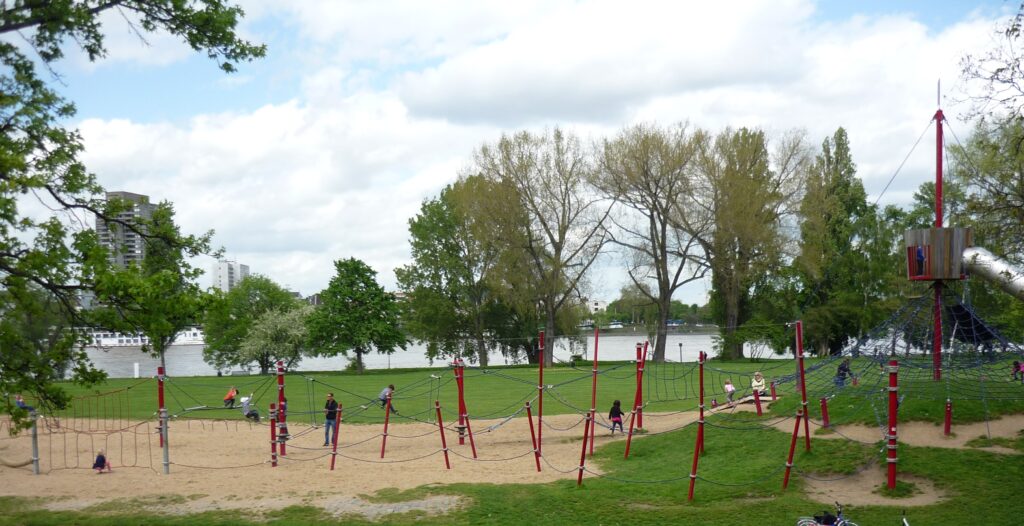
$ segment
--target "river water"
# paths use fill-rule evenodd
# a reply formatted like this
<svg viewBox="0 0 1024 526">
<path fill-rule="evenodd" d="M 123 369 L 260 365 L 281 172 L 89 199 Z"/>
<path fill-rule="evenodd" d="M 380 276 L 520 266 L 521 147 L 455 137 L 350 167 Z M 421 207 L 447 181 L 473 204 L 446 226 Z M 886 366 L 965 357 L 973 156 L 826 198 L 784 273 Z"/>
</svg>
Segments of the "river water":
<svg viewBox="0 0 1024 526">
<path fill-rule="evenodd" d="M 88 356 L 98 368 L 107 372 L 110 377 L 118 378 L 133 377 L 138 363 L 139 375 L 144 377 L 155 375 L 159 361 L 141 351 L 140 347 L 87 348 Z M 165 357 L 168 376 L 215 376 L 219 372 L 202 360 L 203 345 L 175 345 L 168 350 Z M 370 369 L 429 367 L 448 367 L 444 361 L 429 362 L 425 354 L 425 346 L 413 343 L 404 351 L 399 350 L 389 356 L 375 353 L 364 355 L 364 365 Z M 697 361 L 700 350 L 711 354 L 716 336 L 712 334 L 669 334 L 665 356 L 671 361 Z M 602 334 L 599 338 L 599 359 L 603 361 L 628 360 L 634 359 L 636 343 L 644 341 L 644 335 L 638 334 Z M 327 358 L 304 358 L 291 370 L 306 371 L 340 371 L 347 366 L 349 359 L 342 356 Z M 567 340 L 559 338 L 554 347 L 554 357 L 556 361 L 569 361 L 571 354 L 581 354 L 588 359 L 593 359 L 594 335 L 589 335 L 583 345 L 577 344 L 571 348 Z M 496 351 L 489 356 L 491 365 L 503 365 L 512 363 Z"/>
</svg>

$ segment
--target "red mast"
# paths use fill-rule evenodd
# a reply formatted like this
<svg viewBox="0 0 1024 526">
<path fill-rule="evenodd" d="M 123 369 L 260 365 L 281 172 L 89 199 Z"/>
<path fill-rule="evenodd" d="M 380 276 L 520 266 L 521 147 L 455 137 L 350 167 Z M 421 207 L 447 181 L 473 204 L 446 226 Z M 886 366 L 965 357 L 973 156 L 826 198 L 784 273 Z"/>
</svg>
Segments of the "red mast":
<svg viewBox="0 0 1024 526">
<path fill-rule="evenodd" d="M 936 170 L 935 193 L 935 228 L 943 229 L 943 208 L 942 193 L 943 185 L 942 181 L 943 173 L 943 124 L 944 117 L 941 108 L 936 111 L 934 118 L 936 122 Z M 934 284 L 933 323 L 933 377 L 935 381 L 941 380 L 942 322 L 941 315 L 941 297 L 943 285 L 942 280 L 936 280 Z"/>
</svg>

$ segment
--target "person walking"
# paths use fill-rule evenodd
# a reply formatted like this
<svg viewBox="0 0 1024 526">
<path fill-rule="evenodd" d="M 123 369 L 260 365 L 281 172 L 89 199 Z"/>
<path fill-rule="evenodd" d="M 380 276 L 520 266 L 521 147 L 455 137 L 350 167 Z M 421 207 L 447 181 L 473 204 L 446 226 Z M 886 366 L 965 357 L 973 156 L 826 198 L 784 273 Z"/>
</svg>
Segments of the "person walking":
<svg viewBox="0 0 1024 526">
<path fill-rule="evenodd" d="M 338 403 L 334 398 L 333 393 L 328 393 L 324 408 L 325 412 L 325 440 L 323 445 L 327 446 L 331 444 L 331 438 L 335 428 L 338 411 Z M 335 440 L 338 438 L 334 435 Z"/>
<path fill-rule="evenodd" d="M 612 423 L 611 428 L 611 433 L 613 436 L 616 425 L 620 430 L 624 435 L 623 422 L 624 413 L 621 409 L 621 404 L 620 400 L 615 400 L 609 414 L 609 419 Z"/>
</svg>

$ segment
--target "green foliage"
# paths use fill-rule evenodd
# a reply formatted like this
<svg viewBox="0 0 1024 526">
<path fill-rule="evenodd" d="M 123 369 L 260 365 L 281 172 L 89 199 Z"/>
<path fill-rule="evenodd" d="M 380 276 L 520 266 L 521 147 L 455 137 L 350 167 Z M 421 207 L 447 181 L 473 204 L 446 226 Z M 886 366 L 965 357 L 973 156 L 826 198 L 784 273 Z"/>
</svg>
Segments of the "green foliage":
<svg viewBox="0 0 1024 526">
<path fill-rule="evenodd" d="M 257 362 L 262 374 L 266 374 L 277 361 L 283 360 L 287 369 L 307 352 L 309 338 L 306 320 L 313 310 L 312 305 L 298 304 L 286 310 L 269 310 L 254 321 L 238 350 L 238 360 L 243 363 Z"/>
<path fill-rule="evenodd" d="M 284 313 L 296 308 L 298 302 L 290 293 L 268 278 L 258 275 L 252 275 L 244 279 L 228 292 L 220 294 L 213 299 L 204 319 L 203 326 L 206 342 L 203 353 L 204 361 L 217 369 L 227 369 L 233 366 L 245 366 L 257 360 L 263 373 L 267 372 L 274 361 L 268 353 L 247 353 L 242 351 L 242 346 L 256 322 L 271 312 Z"/>
<path fill-rule="evenodd" d="M 141 266 L 131 265 L 124 269 L 115 269 L 97 276 L 95 288 L 97 302 L 102 305 L 92 313 L 101 326 L 124 332 L 140 332 L 150 339 L 143 347 L 143 351 L 159 357 L 163 366 L 165 351 L 181 331 L 201 320 L 210 298 L 196 282 L 202 271 L 191 266 L 189 259 L 210 251 L 209 242 L 213 232 L 200 236 L 182 236 L 174 220 L 174 212 L 171 203 L 163 202 L 158 205 L 149 219 L 139 219 L 138 229 L 145 234 L 145 255 Z"/>
<path fill-rule="evenodd" d="M 237 62 L 262 56 L 266 49 L 237 38 L 234 31 L 243 11 L 220 0 L 179 1 L 175 0 L 130 0 L 119 2 L 101 2 L 90 0 L 69 0 L 57 2 L 4 2 L 0 7 L 0 123 L 0 270 L 3 291 L 11 291 L 0 299 L 0 313 L 37 311 L 28 291 L 29 283 L 45 291 L 75 324 L 89 323 L 77 317 L 78 296 L 94 287 L 97 281 L 105 281 L 109 289 L 116 278 L 108 278 L 106 256 L 93 231 L 75 228 L 61 220 L 67 214 L 97 214 L 112 221 L 116 211 L 102 201 L 102 188 L 77 158 L 82 149 L 80 134 L 62 127 L 75 116 L 74 106 L 49 88 L 36 72 L 35 55 L 48 69 L 76 44 L 91 61 L 105 55 L 101 13 L 113 8 L 138 21 L 137 27 L 146 32 L 165 31 L 186 41 L 194 50 L 204 51 L 229 72 Z M 88 383 L 100 377 L 81 353 L 69 353 L 61 343 L 40 355 L 21 333 L 5 330 L 4 363 L 16 363 L 37 368 L 0 367 L 0 388 L 29 390 L 46 405 L 59 408 L 68 400 L 48 381 L 54 371 L 46 362 L 68 365 L 78 379 Z M 45 218 L 26 214 L 19 205 L 31 195 L 55 212 Z M 33 50 L 33 58 L 12 42 L 21 36 Z M 181 244 L 183 239 L 172 239 L 170 244 Z"/>
<path fill-rule="evenodd" d="M 359 372 L 363 370 L 362 355 L 374 349 L 379 353 L 392 354 L 397 346 L 404 351 L 407 341 L 399 326 L 399 308 L 393 295 L 385 291 L 375 280 L 376 272 L 363 262 L 354 258 L 335 261 L 336 274 L 321 295 L 322 302 L 307 319 L 310 340 L 313 354 L 323 356 L 347 355 L 353 351 Z"/>
</svg>

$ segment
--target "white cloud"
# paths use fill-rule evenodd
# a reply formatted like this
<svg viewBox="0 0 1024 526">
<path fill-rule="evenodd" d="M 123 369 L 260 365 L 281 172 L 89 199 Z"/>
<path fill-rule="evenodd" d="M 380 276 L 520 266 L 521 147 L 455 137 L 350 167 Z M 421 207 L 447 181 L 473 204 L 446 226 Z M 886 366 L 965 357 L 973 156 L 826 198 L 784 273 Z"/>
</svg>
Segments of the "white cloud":
<svg viewBox="0 0 1024 526">
<path fill-rule="evenodd" d="M 88 164 L 110 190 L 131 190 L 174 202 L 183 228 L 194 233 L 213 228 L 231 257 L 308 295 L 323 288 L 333 273 L 332 260 L 354 255 L 377 269 L 382 283 L 394 284 L 393 269 L 408 261 L 407 223 L 425 197 L 433 196 L 466 165 L 474 147 L 516 128 L 558 124 L 595 139 L 633 121 L 688 122 L 714 131 L 724 126 L 761 126 L 773 133 L 802 127 L 815 145 L 841 125 L 849 130 L 855 160 L 870 192 L 879 192 L 926 125 L 935 108 L 934 85 L 939 77 L 951 88 L 957 78 L 959 57 L 975 48 L 989 46 L 993 20 L 974 17 L 937 32 L 908 15 L 856 18 L 822 24 L 814 21 L 814 4 L 803 0 L 714 4 L 590 2 L 277 2 L 253 0 L 243 4 L 254 20 L 245 27 L 259 41 L 258 30 L 277 18 L 293 33 L 270 52 L 300 58 L 305 74 L 291 101 L 245 112 L 186 116 L 185 121 L 148 123 L 90 118 L 81 122 Z M 901 202 L 932 174 L 933 150 L 927 137 L 883 201 Z M 602 271 L 596 296 L 612 298 L 623 281 Z M 693 285 L 681 301 L 703 303 L 706 287 Z M 177 56 L 174 46 L 139 60 L 168 61 Z M 254 89 L 273 80 L 253 78 L 234 89 Z M 951 120 L 957 116 L 955 104 L 947 104 Z M 969 125 L 957 124 L 961 137 Z M 284 30 L 273 25 L 275 38 Z"/>
</svg>

